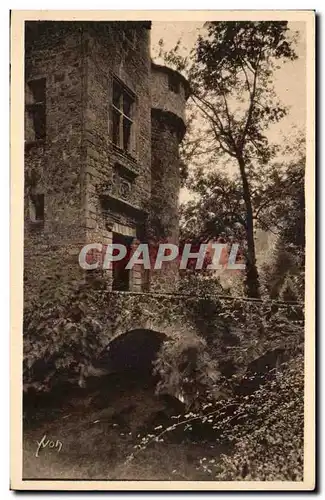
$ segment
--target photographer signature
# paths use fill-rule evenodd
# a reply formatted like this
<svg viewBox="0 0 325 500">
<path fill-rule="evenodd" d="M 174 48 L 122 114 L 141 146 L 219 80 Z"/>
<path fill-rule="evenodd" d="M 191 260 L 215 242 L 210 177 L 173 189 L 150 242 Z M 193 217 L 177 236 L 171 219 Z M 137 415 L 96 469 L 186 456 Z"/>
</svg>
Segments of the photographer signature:
<svg viewBox="0 0 325 500">
<path fill-rule="evenodd" d="M 54 441 L 46 438 L 46 433 L 42 438 L 40 442 L 37 441 L 37 450 L 35 456 L 38 457 L 39 457 L 39 451 L 43 448 L 49 447 L 50 448 L 55 449 L 59 452 L 61 451 L 63 444 L 62 442 L 58 440 Z"/>
</svg>

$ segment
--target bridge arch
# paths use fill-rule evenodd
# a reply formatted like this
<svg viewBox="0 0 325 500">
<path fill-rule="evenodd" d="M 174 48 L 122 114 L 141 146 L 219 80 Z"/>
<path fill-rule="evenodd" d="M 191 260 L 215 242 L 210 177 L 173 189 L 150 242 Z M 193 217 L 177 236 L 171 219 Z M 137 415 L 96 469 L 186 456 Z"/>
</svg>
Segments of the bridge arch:
<svg viewBox="0 0 325 500">
<path fill-rule="evenodd" d="M 100 368 L 110 373 L 116 373 L 129 371 L 138 372 L 152 372 L 152 363 L 156 358 L 159 350 L 164 341 L 168 339 L 169 335 L 163 332 L 146 328 L 135 328 L 116 335 L 111 339 L 96 364 L 98 368 Z"/>
</svg>

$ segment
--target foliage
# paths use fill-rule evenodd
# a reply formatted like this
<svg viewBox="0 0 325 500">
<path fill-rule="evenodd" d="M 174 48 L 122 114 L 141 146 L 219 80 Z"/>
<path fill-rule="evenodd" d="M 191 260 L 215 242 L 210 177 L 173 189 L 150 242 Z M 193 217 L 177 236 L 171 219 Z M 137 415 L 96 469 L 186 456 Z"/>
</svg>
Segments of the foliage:
<svg viewBox="0 0 325 500">
<path fill-rule="evenodd" d="M 32 302 L 25 306 L 23 331 L 24 335 L 24 384 L 25 390 L 32 388 L 42 391 L 50 389 L 54 380 L 57 384 L 68 375 L 74 377 L 82 384 L 82 373 L 103 348 L 105 338 L 102 334 L 104 327 L 102 318 L 98 311 L 94 298 L 94 294 L 89 293 L 89 286 L 77 286 L 73 283 L 60 286 L 49 283 L 45 283 L 39 297 L 32 298 Z"/>
<path fill-rule="evenodd" d="M 229 296 L 220 297 L 218 282 L 208 277 L 197 280 L 189 277 L 195 287 L 184 287 L 184 293 L 173 296 L 161 294 L 128 294 L 109 292 L 105 280 L 99 279 L 85 285 L 47 285 L 41 295 L 42 299 L 33 299 L 24 309 L 24 389 L 49 390 L 54 384 L 67 379 L 82 384 L 91 365 L 101 354 L 111 340 L 117 336 L 137 328 L 145 328 L 164 333 L 171 339 L 171 343 L 166 345 L 166 354 L 176 351 L 173 371 L 178 366 L 186 351 L 191 353 L 191 345 L 199 354 L 199 363 L 201 372 L 211 364 L 204 353 L 209 352 L 209 358 L 222 364 L 218 369 L 224 375 L 223 364 L 232 363 L 239 374 L 252 360 L 273 348 L 290 348 L 291 338 L 303 332 L 301 307 L 289 304 L 277 305 L 265 302 L 236 300 Z M 177 376 L 181 385 L 182 373 L 188 368 L 184 367 Z M 169 377 L 167 369 L 165 379 L 167 386 Z"/>
<path fill-rule="evenodd" d="M 211 171 L 200 168 L 188 178 L 194 197 L 181 208 L 182 233 L 184 238 L 198 238 L 203 241 L 223 236 L 245 243 L 245 209 L 240 178 L 236 175 L 230 176 L 217 170 Z M 305 159 L 300 155 L 299 159 L 280 164 L 276 162 L 270 164 L 258 173 L 258 178 L 250 179 L 252 190 L 251 198 L 252 200 L 254 227 L 265 231 L 282 232 L 286 243 L 290 245 L 294 244 L 302 248 L 304 244 L 304 235 L 302 231 L 304 220 L 304 171 Z"/>
<path fill-rule="evenodd" d="M 242 190 L 240 184 L 237 179 L 232 179 L 223 173 L 217 171 L 207 172 L 202 168 L 196 170 L 195 174 L 191 175 L 190 179 L 191 191 L 196 195 L 181 208 L 181 226 L 183 238 L 191 239 L 193 240 L 198 239 L 203 242 L 214 240 L 219 237 L 230 238 L 241 243 L 245 242 L 245 212 L 242 197 Z"/>
<path fill-rule="evenodd" d="M 271 260 L 264 265 L 261 278 L 269 296 L 274 299 L 279 297 L 285 300 L 303 300 L 304 296 L 305 231 L 305 211 L 304 188 L 304 170 L 305 158 L 300 156 L 297 160 L 290 162 L 284 174 L 284 178 L 281 183 L 277 182 L 274 190 L 281 190 L 282 196 L 278 198 L 278 201 L 274 209 L 278 221 L 276 227 L 278 231 L 278 236 Z"/>
<path fill-rule="evenodd" d="M 126 463 L 137 459 L 138 455 L 154 443 L 162 443 L 177 430 L 182 429 L 184 441 L 190 437 L 194 429 L 209 427 L 208 441 L 216 446 L 227 443 L 231 446 L 229 452 L 219 457 L 212 458 L 200 457 L 196 469 L 202 473 L 201 479 L 218 480 L 258 480 L 263 481 L 270 480 L 297 481 L 303 479 L 303 416 L 304 370 L 303 355 L 298 348 L 298 353 L 287 362 L 282 364 L 276 371 L 270 372 L 265 376 L 265 383 L 251 393 L 215 402 L 207 396 L 206 402 L 196 411 L 190 411 L 183 415 L 174 416 L 167 427 L 158 426 L 154 431 L 143 437 L 135 447 L 136 451 L 127 457 Z"/>
<path fill-rule="evenodd" d="M 82 385 L 92 364 L 101 354 L 111 340 L 117 336 L 137 328 L 146 328 L 172 335 L 182 328 L 187 328 L 186 306 L 182 305 L 182 299 L 176 296 L 173 300 L 168 296 L 149 294 L 126 294 L 109 291 L 107 279 L 96 276 L 88 283 L 80 284 L 73 282 L 59 285 L 55 280 L 44 283 L 40 296 L 31 298 L 24 308 L 24 384 L 25 390 L 32 388 L 39 391 L 50 390 L 54 384 L 69 380 Z"/>
<path fill-rule="evenodd" d="M 87 368 L 112 338 L 135 327 L 139 323 L 154 322 L 159 311 L 163 309 L 170 323 L 170 338 L 163 346 L 155 364 L 156 373 L 160 376 L 159 392 L 169 391 L 175 395 L 183 396 L 188 408 L 186 414 L 175 416 L 168 425 L 156 429 L 143 437 L 127 461 L 134 460 L 136 456 L 153 443 L 160 443 L 179 428 L 182 432 L 182 440 L 192 439 L 192 432 L 199 436 L 200 441 L 208 439 L 217 445 L 234 445 L 234 451 L 218 460 L 202 458 L 197 464 L 198 475 L 202 478 L 231 479 L 300 479 L 302 472 L 302 392 L 303 370 L 301 366 L 304 334 L 301 308 L 295 305 L 243 300 L 208 295 L 163 297 L 145 294 L 145 303 L 141 295 L 110 293 L 101 279 L 89 285 L 59 288 L 55 297 L 50 286 L 43 294 L 43 302 L 36 301 L 25 311 L 24 340 L 24 381 L 26 389 L 49 390 L 56 383 L 69 377 L 81 382 Z M 289 358 L 287 368 L 281 369 L 278 362 L 270 366 L 269 359 L 273 352 L 280 362 Z M 179 327 L 182 318 L 187 318 L 188 326 Z M 229 374 L 229 364 L 235 369 Z M 162 331 L 169 333 L 166 324 Z M 245 449 L 246 461 L 241 455 Z M 287 465 L 283 457 L 289 456 Z"/>
<path fill-rule="evenodd" d="M 303 359 L 304 329 L 300 307 L 287 304 L 255 303 L 251 301 L 231 300 L 231 308 L 228 301 L 218 300 L 214 316 L 214 330 L 204 332 L 209 346 L 209 358 L 218 361 L 218 375 L 216 379 L 211 378 L 196 399 L 196 406 L 189 401 L 185 415 L 175 415 L 167 425 L 159 426 L 140 438 L 132 454 L 127 457 L 126 464 L 134 460 L 150 446 L 172 440 L 175 433 L 182 442 L 199 439 L 200 443 L 204 440 L 215 447 L 229 445 L 230 451 L 219 459 L 202 457 L 197 465 L 199 479 L 234 480 L 298 480 L 302 478 L 303 462 L 303 386 L 304 378 Z M 157 361 L 161 373 L 165 371 L 166 379 L 175 382 L 174 389 L 183 382 L 179 376 L 179 362 L 186 348 L 186 341 L 179 341 L 168 345 L 163 353 L 163 360 Z M 229 363 L 236 366 L 229 374 Z M 198 312 L 194 307 L 192 314 L 197 317 Z M 224 368 L 228 363 L 228 373 Z"/>
<path fill-rule="evenodd" d="M 178 285 L 178 291 L 185 294 L 189 296 L 191 295 L 202 298 L 207 297 L 216 297 L 219 295 L 223 295 L 224 291 L 217 277 L 214 276 L 212 272 L 205 270 L 196 270 L 189 269 L 180 271 L 180 277 Z"/>
<path fill-rule="evenodd" d="M 189 331 L 184 332 L 180 331 L 177 335 L 164 342 L 160 350 L 154 363 L 154 373 L 159 375 L 159 381 L 157 387 L 157 392 L 178 395 L 182 400 L 185 397 L 187 404 L 194 405 L 198 403 L 200 395 L 206 392 L 207 388 L 215 386 L 219 376 L 217 361 L 210 358 L 207 347 L 206 342 L 193 332 Z"/>
<path fill-rule="evenodd" d="M 276 238 L 276 245 L 272 254 L 268 251 L 268 260 L 260 270 L 260 278 L 263 294 L 273 299 L 288 297 L 284 300 L 302 300 L 304 292 L 304 281 L 303 277 L 305 236 L 304 227 L 304 172 L 305 168 L 304 142 L 292 140 L 292 148 L 284 148 L 289 159 L 282 163 L 275 162 L 265 167 L 257 179 L 251 179 L 253 216 L 255 229 L 272 233 Z M 205 171 L 201 168 L 190 176 L 191 189 L 195 196 L 181 207 L 181 230 L 182 238 L 187 241 L 220 241 L 239 244 L 242 251 L 246 254 L 245 219 L 245 210 L 240 180 L 237 176 L 229 177 L 217 171 Z M 222 279 L 221 284 L 224 288 L 228 280 Z M 256 236 L 256 243 L 259 242 L 260 231 Z M 229 273 L 223 278 L 231 278 Z"/>
<path fill-rule="evenodd" d="M 247 398 L 242 408 L 245 412 L 255 414 L 255 418 L 246 420 L 239 428 L 234 427 L 233 434 L 236 439 L 235 449 L 231 455 L 223 455 L 219 463 L 214 465 L 208 464 L 208 472 L 218 480 L 247 480 L 272 481 L 276 480 L 289 481 L 303 481 L 304 413 L 304 370 L 303 355 L 299 355 L 290 361 L 282 372 L 273 380 L 254 393 L 251 398 Z"/>
<path fill-rule="evenodd" d="M 286 113 L 286 108 L 277 100 L 273 87 L 273 76 L 278 64 L 296 58 L 288 32 L 287 22 L 219 22 L 207 22 L 207 35 L 199 37 L 195 49 L 189 58 L 182 58 L 179 53 L 179 43 L 174 50 L 164 55 L 166 62 L 174 65 L 180 70 L 186 70 L 190 82 L 193 102 L 206 124 L 204 144 L 207 150 L 211 151 L 211 160 L 216 163 L 219 157 L 226 157 L 237 165 L 240 182 L 240 189 L 236 186 L 239 195 L 234 199 L 244 201 L 242 206 L 237 213 L 236 208 L 229 210 L 229 203 L 226 202 L 226 218 L 234 218 L 244 232 L 247 247 L 246 256 L 246 285 L 248 296 L 259 297 L 260 293 L 257 268 L 254 235 L 254 218 L 252 194 L 254 179 L 259 178 L 264 168 L 274 156 L 276 149 L 269 141 L 266 132 L 270 125 L 279 121 Z M 223 209 L 215 206 L 216 218 Z"/>
</svg>

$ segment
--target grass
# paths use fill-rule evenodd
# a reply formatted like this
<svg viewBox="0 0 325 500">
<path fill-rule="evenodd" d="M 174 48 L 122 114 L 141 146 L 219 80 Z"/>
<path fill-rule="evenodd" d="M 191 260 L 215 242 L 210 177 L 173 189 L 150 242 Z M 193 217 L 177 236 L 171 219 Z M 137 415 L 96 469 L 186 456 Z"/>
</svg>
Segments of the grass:
<svg viewBox="0 0 325 500">
<path fill-rule="evenodd" d="M 128 480 L 207 480 L 197 469 L 201 457 L 214 458 L 223 450 L 207 443 L 182 442 L 184 436 L 168 435 L 164 443 L 153 443 L 146 449 L 137 454 L 135 459 L 126 464 L 127 457 L 135 451 L 135 445 L 140 442 L 141 437 L 158 425 L 168 423 L 171 415 L 179 414 L 182 406 L 178 401 L 172 398 L 160 398 L 155 395 L 153 381 L 132 375 L 126 378 L 112 377 L 104 378 L 86 390 L 80 390 L 49 399 L 46 404 L 39 403 L 38 399 L 25 402 L 23 472 L 24 479 L 75 479 Z M 62 449 L 45 447 L 41 449 L 36 457 L 37 444 L 45 434 L 49 440 L 62 442 Z"/>
</svg>

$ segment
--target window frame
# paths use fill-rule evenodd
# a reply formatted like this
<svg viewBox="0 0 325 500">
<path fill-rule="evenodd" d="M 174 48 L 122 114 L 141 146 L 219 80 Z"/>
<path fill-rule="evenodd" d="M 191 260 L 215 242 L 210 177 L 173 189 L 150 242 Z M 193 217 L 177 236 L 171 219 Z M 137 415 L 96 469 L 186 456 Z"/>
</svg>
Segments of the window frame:
<svg viewBox="0 0 325 500">
<path fill-rule="evenodd" d="M 47 82 L 45 77 L 41 77 L 37 78 L 33 78 L 26 82 L 26 86 L 27 86 L 33 99 L 33 102 L 25 103 L 25 114 L 27 113 L 32 121 L 33 125 L 34 139 L 25 141 L 27 144 L 42 143 L 46 141 L 47 130 L 46 123 L 46 87 Z M 33 90 L 33 83 L 39 81 L 44 81 L 43 96 L 43 100 L 36 100 L 35 92 Z M 41 135 L 37 133 L 35 126 L 35 115 L 40 112 L 43 114 L 42 119 L 43 123 L 42 125 L 43 131 Z M 26 101 L 26 95 L 25 98 Z"/>
<path fill-rule="evenodd" d="M 109 129 L 109 134 L 110 140 L 114 147 L 118 149 L 118 151 L 137 160 L 136 126 L 137 98 L 134 92 L 122 82 L 119 78 L 112 74 L 111 83 L 111 93 Z M 124 123 L 126 121 L 130 127 L 130 131 L 128 143 L 128 147 L 125 148 L 124 142 L 125 138 Z M 124 112 L 124 100 L 127 95 L 131 102 L 129 115 Z M 120 93 L 118 105 L 114 104 L 114 85 L 117 85 Z M 114 113 L 118 118 L 118 141 L 115 142 L 114 138 L 115 134 Z"/>
</svg>

